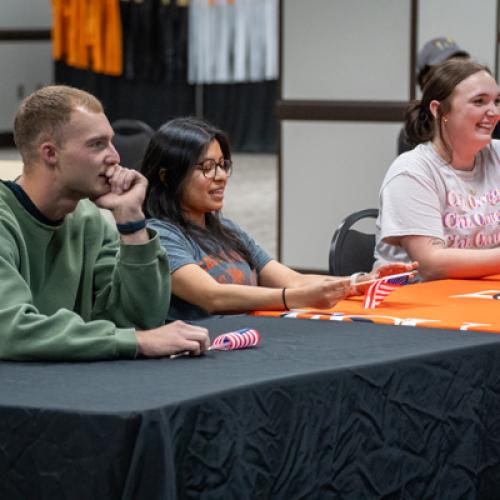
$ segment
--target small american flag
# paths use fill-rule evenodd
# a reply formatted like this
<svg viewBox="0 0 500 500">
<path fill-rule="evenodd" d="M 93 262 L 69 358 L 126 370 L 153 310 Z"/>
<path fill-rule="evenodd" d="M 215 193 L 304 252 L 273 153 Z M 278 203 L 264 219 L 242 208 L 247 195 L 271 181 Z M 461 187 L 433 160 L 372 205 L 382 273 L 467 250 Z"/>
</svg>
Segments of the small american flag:
<svg viewBox="0 0 500 500">
<path fill-rule="evenodd" d="M 230 332 L 217 336 L 209 349 L 221 350 L 225 351 L 230 350 L 239 349 L 256 346 L 260 343 L 260 335 L 258 331 L 253 329 L 245 328 L 232 332 Z"/>
<path fill-rule="evenodd" d="M 364 309 L 371 309 L 375 308 L 391 293 L 397 288 L 407 284 L 410 276 L 402 276 L 395 278 L 378 280 L 371 284 L 365 295 L 364 302 Z"/>
</svg>

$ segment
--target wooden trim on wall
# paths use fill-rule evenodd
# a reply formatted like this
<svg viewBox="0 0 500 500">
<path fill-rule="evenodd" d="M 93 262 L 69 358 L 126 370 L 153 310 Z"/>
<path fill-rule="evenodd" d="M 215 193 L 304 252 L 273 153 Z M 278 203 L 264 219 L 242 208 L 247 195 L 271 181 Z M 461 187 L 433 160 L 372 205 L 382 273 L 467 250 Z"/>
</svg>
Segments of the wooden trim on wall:
<svg viewBox="0 0 500 500">
<path fill-rule="evenodd" d="M 11 41 L 47 41 L 51 40 L 51 29 L 12 29 L 6 30 L 0 29 L 0 42 Z"/>
<path fill-rule="evenodd" d="M 400 122 L 404 120 L 405 113 L 408 103 L 405 101 L 340 101 L 298 100 L 281 100 L 276 103 L 276 113 L 279 120 L 310 120 L 341 121 Z"/>
</svg>

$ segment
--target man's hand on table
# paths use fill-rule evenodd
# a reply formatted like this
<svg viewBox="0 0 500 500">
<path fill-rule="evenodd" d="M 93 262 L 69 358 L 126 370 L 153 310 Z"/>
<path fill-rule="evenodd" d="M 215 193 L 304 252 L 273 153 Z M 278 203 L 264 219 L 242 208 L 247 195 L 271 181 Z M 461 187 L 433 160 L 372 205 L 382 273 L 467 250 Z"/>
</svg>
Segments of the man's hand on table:
<svg viewBox="0 0 500 500">
<path fill-rule="evenodd" d="M 154 329 L 141 331 L 136 332 L 138 342 L 139 354 L 145 357 L 161 357 L 182 352 L 188 352 L 192 355 L 198 356 L 207 350 L 210 345 L 210 341 L 207 328 L 205 328 L 188 324 L 181 321 L 176 321 Z"/>
</svg>

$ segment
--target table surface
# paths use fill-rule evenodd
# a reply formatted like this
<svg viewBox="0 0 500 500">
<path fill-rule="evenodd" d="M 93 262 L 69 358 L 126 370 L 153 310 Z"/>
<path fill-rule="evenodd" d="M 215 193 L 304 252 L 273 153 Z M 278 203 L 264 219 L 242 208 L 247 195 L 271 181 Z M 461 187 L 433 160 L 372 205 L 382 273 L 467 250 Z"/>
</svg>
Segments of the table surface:
<svg viewBox="0 0 500 500">
<path fill-rule="evenodd" d="M 141 411 L 169 406 L 200 398 L 210 398 L 215 394 L 227 391 L 238 391 L 257 384 L 273 383 L 278 380 L 312 376 L 325 373 L 422 357 L 487 345 L 500 349 L 500 335 L 488 333 L 384 326 L 363 322 L 347 323 L 343 322 L 234 316 L 202 322 L 209 329 L 212 340 L 218 334 L 244 327 L 257 328 L 261 334 L 261 345 L 256 348 L 229 352 L 211 351 L 199 358 L 192 358 L 72 363 L 28 363 L 0 362 L 0 379 L 2 383 L 0 394 L 0 406 L 10 406 L 100 413 Z"/>
<path fill-rule="evenodd" d="M 377 325 L 365 321 L 345 322 L 237 316 L 203 322 L 214 335 L 248 326 L 259 330 L 263 340 L 258 348 L 224 352 L 212 351 L 199 358 L 73 363 L 0 363 L 0 498 L 19 499 L 32 498 L 181 499 L 187 498 L 252 500 L 256 498 L 290 499 L 387 498 L 494 498 L 500 489 L 500 369 L 500 334 Z"/>
</svg>

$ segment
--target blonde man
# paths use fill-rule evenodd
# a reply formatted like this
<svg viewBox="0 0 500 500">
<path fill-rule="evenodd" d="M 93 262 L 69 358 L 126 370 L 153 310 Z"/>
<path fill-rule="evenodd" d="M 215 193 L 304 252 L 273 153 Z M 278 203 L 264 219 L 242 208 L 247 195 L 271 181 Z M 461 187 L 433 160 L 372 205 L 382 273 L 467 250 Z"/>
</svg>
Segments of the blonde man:
<svg viewBox="0 0 500 500">
<path fill-rule="evenodd" d="M 208 347 L 208 335 L 205 329 L 179 322 L 163 325 L 165 306 L 171 300 L 168 261 L 155 232 L 146 229 L 142 208 L 147 182 L 142 175 L 119 165 L 119 156 L 112 144 L 112 129 L 98 100 L 86 92 L 66 86 L 48 86 L 37 91 L 23 101 L 15 117 L 14 138 L 24 163 L 22 175 L 14 182 L 0 182 L 0 357 L 4 359 L 27 360 L 83 360 L 163 356 L 180 351 L 202 352 Z M 112 227 L 102 216 L 98 208 L 110 209 L 117 227 Z"/>
</svg>

